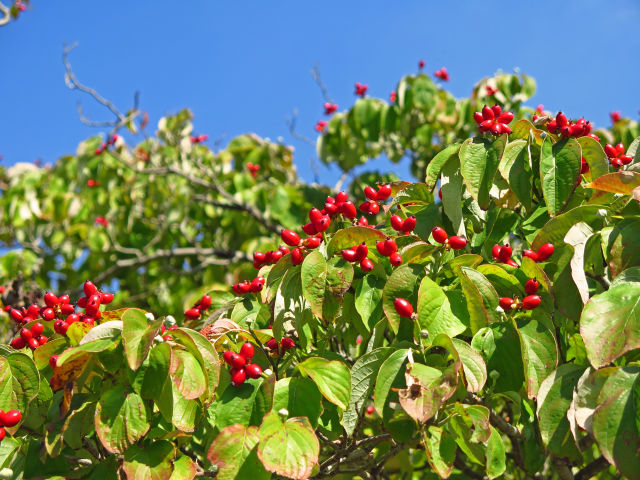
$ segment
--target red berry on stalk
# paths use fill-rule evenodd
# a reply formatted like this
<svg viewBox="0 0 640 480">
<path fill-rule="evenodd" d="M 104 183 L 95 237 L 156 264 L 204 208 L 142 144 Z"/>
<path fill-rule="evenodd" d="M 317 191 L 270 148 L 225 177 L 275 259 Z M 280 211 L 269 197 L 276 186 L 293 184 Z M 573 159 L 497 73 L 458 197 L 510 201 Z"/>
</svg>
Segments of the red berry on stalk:
<svg viewBox="0 0 640 480">
<path fill-rule="evenodd" d="M 374 201 L 378 199 L 378 193 L 374 188 L 370 186 L 366 186 L 364 189 L 364 193 L 367 198 Z"/>
<path fill-rule="evenodd" d="M 402 298 L 394 298 L 394 306 L 396 311 L 401 317 L 410 318 L 413 314 L 413 308 L 410 302 Z"/>
<path fill-rule="evenodd" d="M 449 245 L 452 249 L 457 250 L 465 248 L 467 244 L 467 240 L 465 237 L 457 236 L 452 236 L 448 238 L 449 244 Z"/>
<path fill-rule="evenodd" d="M 253 344 L 249 342 L 245 342 L 242 346 L 240 351 L 240 355 L 244 357 L 247 361 L 251 359 L 254 355 L 255 351 L 254 346 Z"/>
<path fill-rule="evenodd" d="M 374 266 L 373 262 L 370 259 L 366 258 L 360 262 L 360 268 L 365 272 L 369 272 L 373 270 Z"/>
<path fill-rule="evenodd" d="M 246 373 L 246 374 L 249 378 L 254 379 L 260 378 L 262 374 L 262 370 L 260 366 L 256 364 L 248 364 L 244 369 Z"/>
<path fill-rule="evenodd" d="M 525 284 L 525 291 L 527 295 L 532 295 L 536 293 L 538 291 L 539 287 L 539 283 L 537 279 L 529 279 Z"/>
<path fill-rule="evenodd" d="M 537 295 L 527 295 L 522 301 L 522 308 L 525 310 L 532 310 L 536 308 L 540 305 L 541 301 L 541 297 Z"/>
<path fill-rule="evenodd" d="M 506 297 L 501 297 L 499 300 L 499 304 L 501 308 L 505 311 L 508 311 L 512 309 L 512 306 L 514 302 L 512 298 Z"/>
<path fill-rule="evenodd" d="M 300 239 L 299 235 L 291 230 L 287 229 L 283 229 L 281 233 L 281 237 L 284 243 L 290 246 L 298 246 L 300 243 Z"/>
<path fill-rule="evenodd" d="M 342 250 L 342 258 L 348 262 L 352 262 L 356 261 L 356 251 L 353 249 L 346 249 Z"/>
<path fill-rule="evenodd" d="M 192 308 L 188 310 L 184 313 L 185 317 L 190 320 L 194 320 L 200 318 L 201 314 L 200 310 L 196 308 Z"/>
<path fill-rule="evenodd" d="M 446 232 L 443 228 L 440 227 L 436 227 L 432 229 L 432 235 L 435 241 L 439 243 L 444 244 L 448 238 L 448 236 Z"/>
<path fill-rule="evenodd" d="M 537 250 L 538 261 L 544 261 L 551 257 L 554 251 L 554 245 L 551 243 L 547 243 L 543 245 Z"/>
<path fill-rule="evenodd" d="M 43 324 L 38 322 L 38 323 L 33 324 L 31 328 L 31 332 L 34 337 L 38 337 L 39 336 L 43 333 L 44 329 L 44 325 Z"/>
<path fill-rule="evenodd" d="M 231 380 L 231 384 L 235 387 L 242 385 L 245 382 L 246 378 L 246 374 L 244 368 L 240 368 L 238 369 L 231 369 L 230 372 Z"/>
<path fill-rule="evenodd" d="M 386 184 L 379 187 L 377 192 L 377 196 L 376 200 L 380 201 L 384 201 L 388 199 L 391 194 L 392 190 L 391 186 L 388 184 Z"/>
<path fill-rule="evenodd" d="M 288 337 L 283 337 L 281 340 L 280 344 L 283 349 L 285 351 L 295 347 L 295 342 L 292 338 Z"/>
</svg>

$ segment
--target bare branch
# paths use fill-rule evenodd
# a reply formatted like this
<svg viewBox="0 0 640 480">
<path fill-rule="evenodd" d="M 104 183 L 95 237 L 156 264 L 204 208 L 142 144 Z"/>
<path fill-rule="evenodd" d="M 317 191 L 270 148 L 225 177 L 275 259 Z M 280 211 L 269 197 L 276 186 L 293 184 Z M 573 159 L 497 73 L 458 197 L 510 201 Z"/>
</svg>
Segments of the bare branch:
<svg viewBox="0 0 640 480">
<path fill-rule="evenodd" d="M 320 89 L 323 97 L 326 102 L 331 103 L 335 103 L 330 96 L 327 89 L 320 76 L 320 70 L 317 64 L 311 69 L 311 73 L 316 83 Z"/>
</svg>

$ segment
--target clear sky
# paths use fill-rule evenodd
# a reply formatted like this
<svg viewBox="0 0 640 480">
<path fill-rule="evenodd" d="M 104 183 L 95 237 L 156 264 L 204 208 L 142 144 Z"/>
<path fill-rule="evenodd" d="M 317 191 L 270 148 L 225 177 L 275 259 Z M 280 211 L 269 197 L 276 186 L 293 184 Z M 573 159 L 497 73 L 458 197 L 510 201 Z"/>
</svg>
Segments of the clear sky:
<svg viewBox="0 0 640 480">
<path fill-rule="evenodd" d="M 65 153 L 73 152 L 78 142 L 99 131 L 80 124 L 75 104 L 82 99 L 86 113 L 97 120 L 110 118 L 88 98 L 65 87 L 60 57 L 64 43 L 80 43 L 70 57 L 77 76 L 125 110 L 131 105 L 134 91 L 141 92 L 141 107 L 150 113 L 152 127 L 162 115 L 187 106 L 194 111 L 196 132 L 229 138 L 248 131 L 274 139 L 281 136 L 296 148 L 296 163 L 303 178 L 313 180 L 309 162 L 315 157 L 315 149 L 290 137 L 284 118 L 298 107 L 299 133 L 313 137 L 315 121 L 322 118 L 322 96 L 308 71 L 316 62 L 332 97 L 344 108 L 353 102 L 353 84 L 357 81 L 370 84 L 370 94 L 386 98 L 402 75 L 415 72 L 418 60 L 425 59 L 429 73 L 445 65 L 452 76 L 449 86 L 455 96 L 467 96 L 476 80 L 500 70 L 512 71 L 515 67 L 537 78 L 538 92 L 530 104 L 543 103 L 547 109 L 565 111 L 571 116 L 583 116 L 601 125 L 609 123 L 608 114 L 612 109 L 637 119 L 640 102 L 640 34 L 640 4 L 639 0 L 525 1 L 346 1 L 302 1 L 240 2 L 141 0 L 136 1 L 32 0 L 33 9 L 0 31 L 0 150 L 5 165 L 40 158 L 50 163 Z M 332 183 L 339 173 L 321 166 L 316 159 L 321 182 Z M 409 175 L 406 160 L 397 170 L 403 176 Z M 372 164 L 383 169 L 389 168 L 384 160 Z"/>
</svg>

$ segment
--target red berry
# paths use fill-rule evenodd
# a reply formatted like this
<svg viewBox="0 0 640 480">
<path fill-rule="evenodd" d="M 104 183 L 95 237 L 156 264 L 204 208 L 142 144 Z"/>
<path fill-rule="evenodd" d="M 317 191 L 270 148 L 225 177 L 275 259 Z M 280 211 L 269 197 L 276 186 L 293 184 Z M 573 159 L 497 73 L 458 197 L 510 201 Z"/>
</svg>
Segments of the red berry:
<svg viewBox="0 0 640 480">
<path fill-rule="evenodd" d="M 395 252 L 389 256 L 389 258 L 391 265 L 396 266 L 398 266 L 402 264 L 402 258 L 400 254 L 396 252 Z"/>
<path fill-rule="evenodd" d="M 230 373 L 231 377 L 231 384 L 235 387 L 239 386 L 244 383 L 244 382 L 246 378 L 246 374 L 244 368 L 241 368 L 237 369 L 231 369 Z"/>
<path fill-rule="evenodd" d="M 378 193 L 374 188 L 370 186 L 366 186 L 364 189 L 364 193 L 367 198 L 374 201 L 378 199 Z"/>
<path fill-rule="evenodd" d="M 406 300 L 402 298 L 395 298 L 394 302 L 394 306 L 396 311 L 401 317 L 410 318 L 413 314 L 413 308 L 411 304 Z"/>
<path fill-rule="evenodd" d="M 373 262 L 370 259 L 366 258 L 360 262 L 360 268 L 365 272 L 369 272 L 373 270 L 374 266 Z"/>
<path fill-rule="evenodd" d="M 417 220 L 415 216 L 410 216 L 405 219 L 402 226 L 402 230 L 404 233 L 408 233 L 412 231 L 415 227 L 417 223 Z"/>
<path fill-rule="evenodd" d="M 49 364 L 52 369 L 55 369 L 57 365 L 57 361 L 59 357 L 59 355 L 52 355 L 49 360 Z"/>
<path fill-rule="evenodd" d="M 452 236 L 448 239 L 449 241 L 449 245 L 452 249 L 457 250 L 465 248 L 467 244 L 467 240 L 465 237 L 457 236 Z"/>
<path fill-rule="evenodd" d="M 386 184 L 379 187 L 377 192 L 377 196 L 376 200 L 380 201 L 384 201 L 390 197 L 392 190 L 391 186 L 388 184 Z"/>
<path fill-rule="evenodd" d="M 356 261 L 356 251 L 353 249 L 346 249 L 342 250 L 342 258 L 349 262 L 353 262 Z"/>
<path fill-rule="evenodd" d="M 432 229 L 432 235 L 435 241 L 439 243 L 444 244 L 448 238 L 448 236 L 446 232 L 443 228 L 440 227 L 436 227 Z"/>
<path fill-rule="evenodd" d="M 249 378 L 254 379 L 260 378 L 262 374 L 262 370 L 260 366 L 256 364 L 250 364 L 246 366 L 244 370 L 245 370 L 246 374 Z"/>
<path fill-rule="evenodd" d="M 23 348 L 27 345 L 26 344 L 25 340 L 21 337 L 17 337 L 10 342 L 10 346 L 15 349 L 18 350 Z"/>
<path fill-rule="evenodd" d="M 538 291 L 539 287 L 539 282 L 535 279 L 529 279 L 525 284 L 525 291 L 527 295 L 532 295 L 536 293 Z"/>
<path fill-rule="evenodd" d="M 229 364 L 234 368 L 241 368 L 245 366 L 247 361 L 248 360 L 244 357 L 235 353 L 231 353 Z"/>
<path fill-rule="evenodd" d="M 537 250 L 538 261 L 544 261 L 551 257 L 554 251 L 554 245 L 551 243 L 547 243 L 543 245 Z"/>
<path fill-rule="evenodd" d="M 83 286 L 83 290 L 86 296 L 88 297 L 96 293 L 97 292 L 97 288 L 91 281 L 87 280 L 84 284 Z"/>
<path fill-rule="evenodd" d="M 249 342 L 245 342 L 242 346 L 240 351 L 240 355 L 243 356 L 248 362 L 254 355 L 255 350 L 253 344 Z"/>
<path fill-rule="evenodd" d="M 345 201 L 345 202 L 341 204 L 339 209 L 341 214 L 346 218 L 349 219 L 354 219 L 357 215 L 357 210 L 353 202 L 349 201 Z"/>
<path fill-rule="evenodd" d="M 512 298 L 506 297 L 501 297 L 499 300 L 499 304 L 501 308 L 505 311 L 508 311 L 512 309 L 512 306 L 514 302 Z"/>
<path fill-rule="evenodd" d="M 541 297 L 537 295 L 527 295 L 522 301 L 522 308 L 525 310 L 530 310 L 534 309 L 540 305 L 541 301 Z"/>
<path fill-rule="evenodd" d="M 280 344 L 283 349 L 285 351 L 295 347 L 295 342 L 292 338 L 288 337 L 283 337 L 281 340 Z"/>
<path fill-rule="evenodd" d="M 302 251 L 298 248 L 294 248 L 291 253 L 291 260 L 293 265 L 297 265 L 301 264 L 304 258 Z"/>
<path fill-rule="evenodd" d="M 48 307 L 52 307 L 56 306 L 59 302 L 59 300 L 56 296 L 56 295 L 50 292 L 46 292 L 44 296 L 44 299 L 45 303 Z"/>
<path fill-rule="evenodd" d="M 290 246 L 298 246 L 300 243 L 300 238 L 298 234 L 297 233 L 292 231 L 293 230 L 284 229 L 281 233 L 281 237 L 284 243 Z"/>
<path fill-rule="evenodd" d="M 44 326 L 43 324 L 38 322 L 38 323 L 33 324 L 30 330 L 33 336 L 36 337 L 40 336 L 43 332 L 44 330 Z"/>
<path fill-rule="evenodd" d="M 403 226 L 403 222 L 402 218 L 398 215 L 392 215 L 390 218 L 390 223 L 393 229 L 397 231 L 402 231 Z"/>
<path fill-rule="evenodd" d="M 261 291 L 263 287 L 265 282 L 265 278 L 261 276 L 254 278 L 250 285 L 250 291 L 254 293 L 260 292 Z"/>
<path fill-rule="evenodd" d="M 502 246 L 498 254 L 498 259 L 505 263 L 511 258 L 512 254 L 512 249 L 509 244 L 504 244 L 506 245 Z"/>
<path fill-rule="evenodd" d="M 56 315 L 54 309 L 52 308 L 45 308 L 42 312 L 42 318 L 47 321 L 50 321 L 54 319 Z"/>
<path fill-rule="evenodd" d="M 184 313 L 184 315 L 187 319 L 192 320 L 199 319 L 201 315 L 201 313 L 199 309 L 195 308 L 191 308 Z"/>
<path fill-rule="evenodd" d="M 11 410 L 6 412 L 0 416 L 0 422 L 3 426 L 8 427 L 12 427 L 18 424 L 22 420 L 22 415 L 20 411 L 16 410 Z"/>
</svg>

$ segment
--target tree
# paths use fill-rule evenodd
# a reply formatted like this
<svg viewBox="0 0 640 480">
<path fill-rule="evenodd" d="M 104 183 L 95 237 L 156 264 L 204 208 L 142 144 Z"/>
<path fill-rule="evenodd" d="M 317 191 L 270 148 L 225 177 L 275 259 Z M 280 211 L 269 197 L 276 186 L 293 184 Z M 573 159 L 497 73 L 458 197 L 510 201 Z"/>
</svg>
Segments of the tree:
<svg viewBox="0 0 640 480">
<path fill-rule="evenodd" d="M 533 479 L 640 478 L 640 380 L 637 300 L 640 294 L 638 234 L 638 123 L 618 118 L 610 130 L 594 130 L 586 120 L 533 111 L 521 105 L 534 91 L 530 77 L 502 74 L 479 81 L 469 99 L 457 100 L 423 73 L 402 78 L 390 102 L 362 97 L 346 112 L 334 113 L 317 142 L 320 159 L 338 164 L 345 172 L 383 152 L 396 162 L 406 154 L 420 183 L 370 172 L 352 180 L 348 193 L 302 182 L 294 172 L 291 148 L 245 134 L 214 153 L 194 134 L 188 110 L 161 120 L 156 134 L 131 147 L 114 131 L 81 144 L 75 156 L 63 158 L 50 168 L 19 164 L 2 173 L 3 243 L 22 247 L 1 259 L 3 279 L 15 279 L 18 274 L 71 296 L 46 294 L 30 308 L 34 296 L 14 281 L 3 297 L 15 334 L 10 346 L 0 348 L 0 406 L 5 435 L 0 453 L 4 477 L 111 478 L 492 478 Z M 132 115 L 118 117 L 114 125 L 140 131 Z"/>
</svg>

